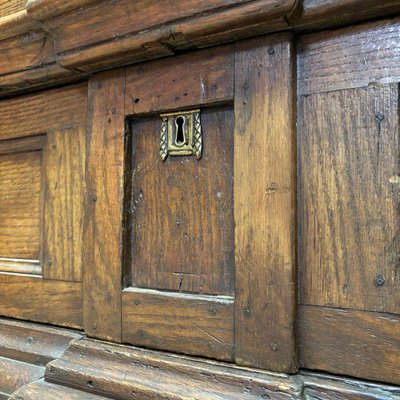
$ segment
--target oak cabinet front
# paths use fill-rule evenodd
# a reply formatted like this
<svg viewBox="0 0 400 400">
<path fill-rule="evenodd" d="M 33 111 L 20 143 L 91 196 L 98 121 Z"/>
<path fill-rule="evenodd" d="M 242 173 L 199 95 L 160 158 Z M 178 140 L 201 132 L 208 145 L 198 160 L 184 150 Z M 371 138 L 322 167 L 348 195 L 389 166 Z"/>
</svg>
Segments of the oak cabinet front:
<svg viewBox="0 0 400 400">
<path fill-rule="evenodd" d="M 90 296 L 85 306 L 85 322 L 88 333 L 96 337 L 152 348 L 206 357 L 276 370 L 291 371 L 297 368 L 294 328 L 295 291 L 294 232 L 293 81 L 294 64 L 291 35 L 282 34 L 141 64 L 96 76 L 89 84 L 93 120 L 88 142 L 88 193 L 95 201 L 90 202 L 88 213 L 86 265 L 96 267 L 87 275 L 85 292 Z"/>
</svg>

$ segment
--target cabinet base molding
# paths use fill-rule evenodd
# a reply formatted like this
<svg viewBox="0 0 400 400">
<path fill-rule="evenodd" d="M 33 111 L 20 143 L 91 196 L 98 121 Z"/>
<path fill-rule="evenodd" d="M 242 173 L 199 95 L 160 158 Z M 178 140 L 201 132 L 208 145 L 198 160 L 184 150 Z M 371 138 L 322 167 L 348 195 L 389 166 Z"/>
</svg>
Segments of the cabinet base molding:
<svg viewBox="0 0 400 400">
<path fill-rule="evenodd" d="M 347 378 L 331 376 L 304 371 L 294 375 L 280 374 L 235 366 L 231 364 L 209 361 L 202 359 L 176 355 L 128 346 L 113 344 L 91 339 L 84 338 L 72 342 L 62 356 L 48 363 L 44 379 L 40 378 L 14 392 L 10 399 L 19 400 L 38 400 L 81 399 L 86 400 L 117 399 L 169 399 L 173 400 L 214 399 L 239 400 L 262 399 L 284 400 L 288 399 L 309 400 L 322 399 L 327 400 L 400 399 L 400 387 L 373 383 Z"/>
<path fill-rule="evenodd" d="M 71 341 L 81 338 L 82 335 L 74 331 L 37 324 L 11 320 L 0 318 L 0 399 L 8 399 L 11 394 L 22 386 L 40 379 L 44 377 L 46 365 L 51 361 L 61 356 L 69 345 Z"/>
</svg>

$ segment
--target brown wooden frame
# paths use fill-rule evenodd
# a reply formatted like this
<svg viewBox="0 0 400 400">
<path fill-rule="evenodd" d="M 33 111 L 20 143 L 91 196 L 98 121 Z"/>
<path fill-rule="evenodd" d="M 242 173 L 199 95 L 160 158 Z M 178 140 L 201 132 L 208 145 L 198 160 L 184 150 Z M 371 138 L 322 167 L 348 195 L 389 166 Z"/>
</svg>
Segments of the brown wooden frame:
<svg viewBox="0 0 400 400">
<path fill-rule="evenodd" d="M 86 334 L 99 338 L 120 342 L 127 339 L 121 328 L 135 322 L 124 311 L 124 306 L 138 296 L 143 300 L 150 296 L 166 296 L 162 293 L 131 288 L 122 291 L 124 242 L 123 209 L 124 199 L 125 119 L 129 116 L 151 112 L 166 111 L 193 106 L 234 101 L 235 121 L 235 177 L 234 188 L 236 231 L 236 274 L 237 278 L 235 299 L 225 299 L 221 305 L 229 317 L 221 319 L 221 329 L 232 329 L 234 316 L 235 322 L 235 361 L 239 364 L 290 372 L 297 370 L 297 350 L 295 334 L 296 306 L 295 219 L 294 87 L 294 64 L 291 35 L 281 34 L 237 43 L 237 44 L 146 64 L 99 74 L 90 80 L 89 96 L 91 128 L 88 135 L 88 213 L 85 231 L 85 263 L 87 270 L 84 281 L 85 302 L 84 309 Z M 153 70 L 168 81 L 168 92 L 164 91 L 161 99 L 153 95 L 152 85 L 164 84 L 156 81 L 146 87 L 146 80 Z M 172 300 L 190 311 L 191 303 L 206 320 L 207 315 L 197 306 L 201 296 L 183 295 Z M 171 75 L 192 77 L 191 87 L 186 88 L 172 82 Z M 184 338 L 176 337 L 167 349 L 181 351 L 178 341 Z M 202 89 L 198 80 L 207 72 L 209 78 Z M 185 68 L 185 58 L 204 62 L 192 62 L 192 70 Z M 188 96 L 179 96 L 184 90 Z M 165 323 L 160 329 L 169 329 Z M 210 309 L 206 302 L 204 310 Z"/>
<path fill-rule="evenodd" d="M 22 151 L 41 150 L 43 154 L 42 167 L 43 196 L 42 203 L 42 215 L 40 264 L 23 271 L 18 267 L 19 271 L 13 266 L 8 265 L 0 273 L 0 315 L 78 328 L 83 327 L 82 312 L 82 282 L 79 244 L 73 244 L 68 237 L 81 234 L 82 226 L 71 213 L 67 215 L 64 209 L 65 202 L 79 209 L 81 201 L 84 196 L 84 163 L 87 84 L 80 84 L 64 88 L 2 101 L 0 112 L 0 153 L 12 153 Z M 65 157 L 60 162 L 60 157 L 78 146 L 84 154 Z M 63 183 L 63 179 L 75 180 L 74 194 Z M 60 190 L 66 190 L 61 199 L 57 192 L 57 184 Z M 78 159 L 79 165 L 66 164 Z M 74 212 L 78 217 L 83 216 L 83 212 Z M 72 134 L 74 143 L 67 143 Z M 68 251 L 59 245 L 61 240 Z M 60 164 L 65 169 L 60 171 Z"/>
</svg>

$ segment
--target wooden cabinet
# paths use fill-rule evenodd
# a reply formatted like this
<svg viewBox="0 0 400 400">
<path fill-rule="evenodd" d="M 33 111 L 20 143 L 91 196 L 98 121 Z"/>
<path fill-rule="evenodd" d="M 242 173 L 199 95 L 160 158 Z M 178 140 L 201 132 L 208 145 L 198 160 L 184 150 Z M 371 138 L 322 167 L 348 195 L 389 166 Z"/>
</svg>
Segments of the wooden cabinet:
<svg viewBox="0 0 400 400">
<path fill-rule="evenodd" d="M 87 85 L 83 84 L 62 89 L 0 101 L 0 314 L 6 316 L 78 328 L 82 327 L 82 248 L 85 189 L 85 137 Z"/>
<path fill-rule="evenodd" d="M 4 56 L 0 63 L 0 95 L 61 83 L 60 87 L 0 100 L 0 316 L 0 379 L 0 397 L 45 374 L 45 381 L 38 381 L 15 394 L 17 399 L 39 398 L 46 389 L 50 398 L 155 398 L 299 399 L 304 398 L 399 398 L 400 372 L 400 241 L 399 230 L 400 19 L 396 16 L 380 21 L 374 17 L 399 11 L 400 1 L 236 0 L 185 2 L 162 13 L 168 2 L 75 0 L 71 2 L 36 0 L 13 2 L 15 9 L 0 0 L 0 39 Z M 22 379 L 1 378 L 1 365 L 14 371 L 29 371 Z M 372 22 L 315 32 L 320 29 L 373 17 Z M 37 344 L 26 350 L 36 339 L 45 341 L 46 351 L 33 360 Z M 79 329 L 79 333 L 6 318 Z M 20 38 L 21 20 L 29 29 Z M 7 59 L 16 58 L 15 68 Z"/>
</svg>

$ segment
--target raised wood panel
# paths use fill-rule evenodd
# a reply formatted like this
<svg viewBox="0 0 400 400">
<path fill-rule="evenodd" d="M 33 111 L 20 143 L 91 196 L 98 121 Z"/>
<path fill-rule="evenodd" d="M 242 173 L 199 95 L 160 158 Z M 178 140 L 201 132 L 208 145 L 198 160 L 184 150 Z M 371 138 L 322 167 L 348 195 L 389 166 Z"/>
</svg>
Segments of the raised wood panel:
<svg viewBox="0 0 400 400">
<path fill-rule="evenodd" d="M 300 298 L 302 303 L 306 304 L 398 313 L 400 308 L 400 293 L 399 256 L 400 252 L 399 217 L 399 96 L 398 83 L 303 96 L 299 99 L 299 183 L 300 247 Z"/>
<path fill-rule="evenodd" d="M 400 17 L 390 20 L 382 21 L 330 31 L 307 35 L 300 38 L 298 45 L 298 91 L 299 95 L 362 87 L 377 84 L 396 82 L 400 81 Z"/>
<path fill-rule="evenodd" d="M 89 128 L 87 134 L 87 186 L 86 217 L 84 227 L 84 264 L 86 268 L 84 276 L 84 310 L 85 332 L 89 335 L 108 340 L 121 341 L 121 305 L 123 238 L 124 187 L 125 121 L 124 115 L 125 75 L 125 69 L 120 69 L 98 75 L 89 81 L 89 109 L 88 114 Z"/>
<path fill-rule="evenodd" d="M 29 320 L 76 328 L 82 328 L 82 284 L 80 283 L 47 280 L 34 276 L 0 273 L 0 315 L 21 319 Z"/>
<path fill-rule="evenodd" d="M 234 314 L 233 299 L 226 296 L 209 296 L 181 294 L 151 290 L 130 288 L 123 291 L 122 320 L 123 341 L 136 345 L 181 353 L 185 353 L 230 361 L 233 356 L 234 334 Z"/>
<path fill-rule="evenodd" d="M 126 115 L 147 113 L 168 110 L 213 103 L 224 102 L 233 100 L 234 76 L 234 49 L 232 45 L 200 51 L 171 58 L 137 65 L 127 68 L 126 99 Z"/>
<path fill-rule="evenodd" d="M 201 159 L 197 161 L 194 156 L 178 157 L 169 156 L 164 162 L 160 159 L 159 148 L 161 120 L 159 116 L 133 119 L 131 123 L 133 153 L 132 158 L 132 189 L 131 212 L 132 244 L 131 265 L 133 286 L 139 287 L 208 294 L 232 294 L 234 290 L 234 231 L 233 208 L 233 141 L 234 121 L 232 108 L 220 107 L 200 110 L 204 147 Z"/>
<path fill-rule="evenodd" d="M 236 45 L 235 81 L 234 194 L 235 236 L 236 298 L 235 327 L 236 332 L 235 345 L 236 363 L 279 371 L 292 371 L 297 368 L 295 327 L 296 301 L 295 217 L 294 128 L 294 64 L 291 35 L 283 34 L 253 39 Z"/>
<path fill-rule="evenodd" d="M 302 364 L 304 368 L 317 370 L 358 377 L 375 381 L 381 381 L 400 385 L 400 372 L 399 368 L 400 350 L 400 317 L 395 315 L 362 311 L 337 309 L 331 309 L 323 307 L 307 306 L 300 306 L 299 320 L 300 324 L 300 344 Z"/>
<path fill-rule="evenodd" d="M 45 172 L 46 188 L 44 222 L 45 236 L 43 253 L 43 277 L 51 279 L 57 279 L 69 281 L 82 281 L 83 226 L 85 195 L 85 177 L 86 135 L 85 126 L 67 126 L 60 130 L 53 131 L 48 134 L 48 140 L 46 150 L 46 161 Z"/>
<path fill-rule="evenodd" d="M 41 228 L 42 206 L 42 152 L 39 150 L 35 151 L 28 151 L 11 154 L 0 154 L 0 258 L 22 259 L 32 259 L 39 260 L 41 253 Z M 0 140 L 0 153 L 2 143 Z"/>
</svg>

